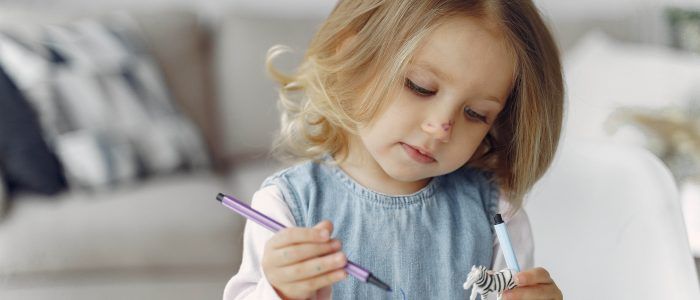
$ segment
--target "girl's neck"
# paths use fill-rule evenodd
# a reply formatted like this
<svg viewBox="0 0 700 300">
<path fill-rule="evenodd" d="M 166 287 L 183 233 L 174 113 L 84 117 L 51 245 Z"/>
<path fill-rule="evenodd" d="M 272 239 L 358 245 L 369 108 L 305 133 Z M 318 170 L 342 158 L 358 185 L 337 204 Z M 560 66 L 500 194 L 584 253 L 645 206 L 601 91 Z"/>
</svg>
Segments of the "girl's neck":
<svg viewBox="0 0 700 300">
<path fill-rule="evenodd" d="M 431 178 L 427 178 L 417 181 L 410 182 L 397 180 L 393 178 L 385 172 L 374 158 L 361 145 L 358 147 L 352 147 L 353 144 L 357 146 L 357 142 L 362 142 L 357 140 L 349 143 L 347 159 L 341 161 L 345 154 L 339 153 L 333 155 L 334 160 L 339 163 L 339 167 L 349 176 L 358 183 L 366 188 L 383 194 L 396 196 L 403 195 L 410 195 L 422 189 L 430 182 Z"/>
</svg>

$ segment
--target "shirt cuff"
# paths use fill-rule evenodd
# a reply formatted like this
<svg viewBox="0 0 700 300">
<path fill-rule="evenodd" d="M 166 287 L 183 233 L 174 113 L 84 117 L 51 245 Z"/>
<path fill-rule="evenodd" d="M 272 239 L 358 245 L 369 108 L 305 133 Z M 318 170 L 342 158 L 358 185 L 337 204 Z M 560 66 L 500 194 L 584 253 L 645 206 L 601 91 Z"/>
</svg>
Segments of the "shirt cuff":
<svg viewBox="0 0 700 300">
<path fill-rule="evenodd" d="M 277 293 L 276 291 L 271 285 L 263 274 L 263 275 L 258 283 L 258 287 L 259 295 L 260 299 L 268 299 L 281 300 L 281 298 Z"/>
</svg>

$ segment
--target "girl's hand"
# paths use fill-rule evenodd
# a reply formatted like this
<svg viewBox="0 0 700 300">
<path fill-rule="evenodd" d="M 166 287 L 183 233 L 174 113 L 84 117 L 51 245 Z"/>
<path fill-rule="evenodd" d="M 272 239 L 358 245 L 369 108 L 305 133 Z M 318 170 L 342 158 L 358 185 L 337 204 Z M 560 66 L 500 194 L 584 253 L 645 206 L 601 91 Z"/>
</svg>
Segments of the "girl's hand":
<svg viewBox="0 0 700 300">
<path fill-rule="evenodd" d="M 344 267 L 347 263 L 347 259 L 342 251 L 340 241 L 329 238 L 334 226 L 330 221 L 321 221 L 312 228 L 291 227 L 286 228 L 274 234 L 266 244 L 261 262 L 264 274 L 281 299 L 306 299 L 311 297 L 320 289 L 333 284 L 347 277 Z M 325 231 L 325 235 L 320 234 Z"/>
<path fill-rule="evenodd" d="M 522 300 L 531 299 L 562 300 L 563 296 L 561 292 L 550 276 L 548 271 L 543 268 L 535 268 L 516 273 L 516 279 L 517 287 L 503 293 L 503 300 Z"/>
</svg>

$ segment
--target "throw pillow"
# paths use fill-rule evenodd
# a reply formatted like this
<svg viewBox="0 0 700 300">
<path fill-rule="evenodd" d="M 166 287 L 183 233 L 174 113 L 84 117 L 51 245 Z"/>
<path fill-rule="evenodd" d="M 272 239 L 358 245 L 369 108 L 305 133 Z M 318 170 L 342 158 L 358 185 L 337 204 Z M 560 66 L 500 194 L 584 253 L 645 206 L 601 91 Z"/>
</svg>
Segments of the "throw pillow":
<svg viewBox="0 0 700 300">
<path fill-rule="evenodd" d="M 50 195 L 58 192 L 65 188 L 66 184 L 62 168 L 55 155 L 43 139 L 42 132 L 34 111 L 5 71 L 0 66 L 0 171 L 5 174 L 8 187 L 8 191 L 22 190 Z M 4 187 L 5 180 L 1 183 Z"/>
<path fill-rule="evenodd" d="M 89 187 L 98 187 L 133 180 L 144 175 L 169 173 L 180 169 L 207 166 L 208 159 L 203 141 L 198 131 L 173 103 L 156 64 L 152 59 L 142 41 L 137 27 L 124 14 L 99 20 L 87 19 L 67 24 L 44 27 L 40 41 L 27 41 L 17 37 L 6 38 L 10 54 L 5 53 L 6 57 L 16 58 L 2 60 L 22 84 L 23 90 L 33 104 L 38 108 L 43 127 L 67 171 L 72 184 Z M 25 66 L 37 66 L 32 69 Z"/>
<path fill-rule="evenodd" d="M 5 180 L 3 177 L 2 172 L 0 172 L 0 219 L 5 216 L 6 209 L 7 205 L 7 197 L 5 185 Z"/>
</svg>

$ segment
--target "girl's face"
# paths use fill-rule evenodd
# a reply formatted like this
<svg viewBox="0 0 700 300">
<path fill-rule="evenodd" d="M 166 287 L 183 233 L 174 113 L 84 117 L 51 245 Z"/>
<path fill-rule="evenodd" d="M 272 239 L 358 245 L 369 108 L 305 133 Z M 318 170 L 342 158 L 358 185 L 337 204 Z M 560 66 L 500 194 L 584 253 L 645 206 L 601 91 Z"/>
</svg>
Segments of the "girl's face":
<svg viewBox="0 0 700 300">
<path fill-rule="evenodd" d="M 360 130 L 359 136 L 350 139 L 348 173 L 370 188 L 391 194 L 404 194 L 414 192 L 424 186 L 431 177 L 449 173 L 464 165 L 470 158 L 482 141 L 505 104 L 513 84 L 514 64 L 502 38 L 494 27 L 479 19 L 464 17 L 455 17 L 441 25 L 429 35 L 407 67 L 404 84 L 392 91 L 390 102 L 383 111 L 378 112 L 372 123 Z M 362 168 L 352 168 L 352 161 L 362 161 Z"/>
</svg>

